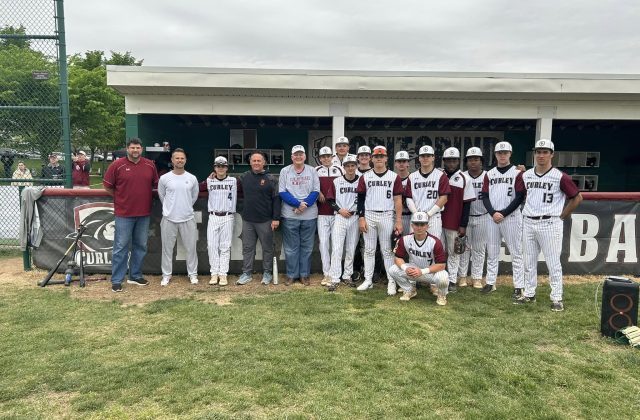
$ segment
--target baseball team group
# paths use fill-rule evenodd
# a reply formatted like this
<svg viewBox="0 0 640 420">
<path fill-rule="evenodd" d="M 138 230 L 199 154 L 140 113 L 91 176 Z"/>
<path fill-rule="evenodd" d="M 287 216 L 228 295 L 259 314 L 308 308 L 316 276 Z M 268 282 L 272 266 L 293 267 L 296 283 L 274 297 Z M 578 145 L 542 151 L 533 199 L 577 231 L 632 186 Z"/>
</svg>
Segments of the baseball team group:
<svg viewBox="0 0 640 420">
<path fill-rule="evenodd" d="M 222 156 L 215 157 L 213 171 L 202 183 L 186 170 L 187 154 L 179 147 L 171 152 L 172 170 L 159 177 L 153 162 L 141 156 L 142 146 L 139 139 L 129 139 L 126 155 L 111 164 L 104 176 L 104 188 L 113 196 L 115 220 L 112 266 L 112 291 L 120 292 L 126 276 L 128 284 L 147 285 L 141 270 L 146 251 L 153 189 L 157 188 L 162 205 L 161 237 L 162 243 L 162 287 L 171 282 L 173 254 L 178 233 L 186 251 L 186 266 L 191 283 L 198 284 L 196 243 L 198 235 L 193 206 L 200 192 L 208 192 L 207 244 L 210 269 L 210 285 L 227 285 L 233 228 L 238 199 L 242 199 L 242 273 L 235 283 L 242 286 L 252 281 L 257 241 L 261 243 L 263 264 L 262 285 L 273 282 L 274 231 L 281 228 L 286 270 L 286 286 L 298 282 L 310 285 L 311 257 L 317 231 L 323 275 L 322 285 L 333 292 L 342 284 L 354 285 L 361 293 L 372 288 L 377 257 L 386 273 L 388 296 L 402 292 L 400 300 L 406 301 L 416 296 L 418 283 L 429 285 L 438 305 L 447 305 L 447 295 L 468 284 L 486 294 L 495 291 L 501 247 L 503 240 L 512 262 L 514 304 L 524 305 L 536 303 L 538 257 L 542 251 L 549 273 L 551 310 L 564 311 L 561 255 L 564 219 L 582 202 L 582 196 L 570 177 L 552 165 L 554 143 L 547 139 L 536 140 L 534 147 L 535 166 L 527 170 L 511 163 L 512 145 L 504 140 L 494 145 L 495 166 L 485 170 L 485 158 L 480 147 L 471 147 L 464 153 L 465 171 L 461 170 L 461 152 L 453 146 L 443 151 L 443 168 L 436 168 L 434 148 L 426 144 L 418 150 L 419 168 L 414 172 L 409 171 L 410 155 L 404 150 L 394 155 L 393 170 L 389 168 L 387 148 L 361 146 L 355 155 L 349 153 L 349 139 L 340 136 L 335 143 L 335 150 L 323 146 L 319 152 L 320 165 L 315 168 L 305 163 L 307 158 L 304 146 L 296 145 L 291 150 L 291 164 L 281 169 L 278 180 L 268 172 L 264 154 L 256 152 L 249 156 L 250 169 L 238 177 L 228 176 L 228 160 Z M 363 269 L 354 270 L 354 261 L 362 255 Z M 355 284 L 361 270 L 363 282 Z"/>
</svg>

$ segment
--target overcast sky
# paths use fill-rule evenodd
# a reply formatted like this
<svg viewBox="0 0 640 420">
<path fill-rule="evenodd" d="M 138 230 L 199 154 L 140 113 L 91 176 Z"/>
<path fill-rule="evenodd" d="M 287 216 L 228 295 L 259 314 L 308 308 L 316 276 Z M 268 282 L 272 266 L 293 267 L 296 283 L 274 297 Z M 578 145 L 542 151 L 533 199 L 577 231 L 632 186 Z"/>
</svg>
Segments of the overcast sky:
<svg viewBox="0 0 640 420">
<path fill-rule="evenodd" d="M 214 1 L 192 0 L 65 0 L 68 53 L 95 49 L 132 52 L 135 57 L 144 59 L 144 65 L 169 66 L 241 67 L 316 69 L 448 71 L 617 73 L 640 73 L 640 0 L 404 0 L 389 1 L 363 0 L 220 0 Z M 0 0 L 27 3 L 33 0 Z"/>
</svg>

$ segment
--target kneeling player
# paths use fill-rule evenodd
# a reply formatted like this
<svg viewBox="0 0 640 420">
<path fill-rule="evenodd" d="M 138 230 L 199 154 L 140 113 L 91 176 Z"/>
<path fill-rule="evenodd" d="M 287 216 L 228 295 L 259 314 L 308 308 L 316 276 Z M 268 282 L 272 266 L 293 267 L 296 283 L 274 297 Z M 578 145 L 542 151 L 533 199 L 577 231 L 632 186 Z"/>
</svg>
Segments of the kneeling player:
<svg viewBox="0 0 640 420">
<path fill-rule="evenodd" d="M 400 238 L 395 249 L 395 264 L 390 267 L 389 273 L 403 290 L 403 295 L 400 300 L 406 301 L 416 296 L 416 282 L 425 282 L 437 286 L 438 290 L 436 304 L 446 306 L 448 289 L 448 274 L 445 268 L 447 257 L 443 245 L 439 239 L 427 233 L 429 216 L 424 212 L 417 212 L 412 215 L 411 224 L 414 233 Z"/>
</svg>

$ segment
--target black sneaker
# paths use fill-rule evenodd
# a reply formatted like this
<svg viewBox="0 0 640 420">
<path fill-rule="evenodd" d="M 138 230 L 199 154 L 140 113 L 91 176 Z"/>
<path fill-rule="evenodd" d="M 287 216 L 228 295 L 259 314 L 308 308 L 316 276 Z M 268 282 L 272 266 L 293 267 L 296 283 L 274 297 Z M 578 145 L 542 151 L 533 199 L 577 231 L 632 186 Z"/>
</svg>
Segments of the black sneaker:
<svg viewBox="0 0 640 420">
<path fill-rule="evenodd" d="M 558 312 L 564 311 L 564 306 L 562 301 L 558 301 L 556 302 L 552 302 L 551 307 L 551 311 Z"/>
<path fill-rule="evenodd" d="M 455 283 L 449 282 L 448 289 L 448 293 L 456 293 L 457 291 L 457 287 Z"/>
<path fill-rule="evenodd" d="M 128 279 L 127 282 L 128 284 L 132 284 L 140 286 L 146 286 L 149 284 L 148 281 L 143 278 L 139 278 L 135 279 Z"/>
<path fill-rule="evenodd" d="M 489 294 L 495 291 L 496 289 L 495 285 L 489 284 L 487 284 L 482 288 L 481 293 L 485 294 Z"/>
<path fill-rule="evenodd" d="M 340 283 L 336 283 L 332 282 L 327 287 L 327 291 L 330 292 L 335 292 L 337 290 Z"/>
<path fill-rule="evenodd" d="M 531 297 L 527 297 L 523 295 L 520 296 L 520 297 L 513 301 L 513 304 L 520 305 L 524 305 L 537 302 L 536 301 L 536 299 L 535 295 Z"/>
<path fill-rule="evenodd" d="M 121 292 L 123 291 L 122 284 L 120 283 L 116 284 L 112 284 L 112 289 L 111 287 L 112 292 Z"/>
<path fill-rule="evenodd" d="M 520 288 L 515 288 L 512 295 L 512 299 L 516 300 L 517 299 L 523 294 L 523 290 Z"/>
</svg>

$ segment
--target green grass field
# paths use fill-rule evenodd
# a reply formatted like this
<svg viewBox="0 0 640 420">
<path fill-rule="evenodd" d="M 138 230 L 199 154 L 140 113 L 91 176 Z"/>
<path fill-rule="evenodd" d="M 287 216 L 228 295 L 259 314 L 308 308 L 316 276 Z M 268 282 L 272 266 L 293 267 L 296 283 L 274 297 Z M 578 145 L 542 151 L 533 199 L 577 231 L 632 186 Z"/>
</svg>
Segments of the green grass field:
<svg viewBox="0 0 640 420">
<path fill-rule="evenodd" d="M 552 313 L 547 306 L 548 286 L 541 287 L 537 304 L 528 308 L 511 305 L 510 288 L 502 287 L 488 297 L 468 288 L 450 297 L 448 307 L 437 307 L 424 288 L 410 303 L 387 297 L 382 286 L 362 294 L 346 287 L 331 295 L 318 286 L 310 288 L 275 286 L 269 292 L 257 287 L 255 294 L 239 293 L 236 285 L 221 289 L 200 284 L 189 297 L 161 299 L 144 304 L 121 303 L 119 295 L 106 295 L 107 284 L 89 284 L 85 290 L 63 290 L 62 286 L 40 289 L 25 280 L 24 286 L 0 282 L 0 372 L 0 417 L 50 418 L 55 417 L 146 418 L 188 417 L 218 418 L 638 418 L 640 411 L 640 352 L 600 337 L 594 301 L 595 283 L 566 286 L 564 313 Z M 126 289 L 124 294 L 143 296 L 150 289 Z M 107 300 L 91 299 L 90 294 L 100 288 Z M 190 287 L 176 283 L 172 288 Z"/>
</svg>

